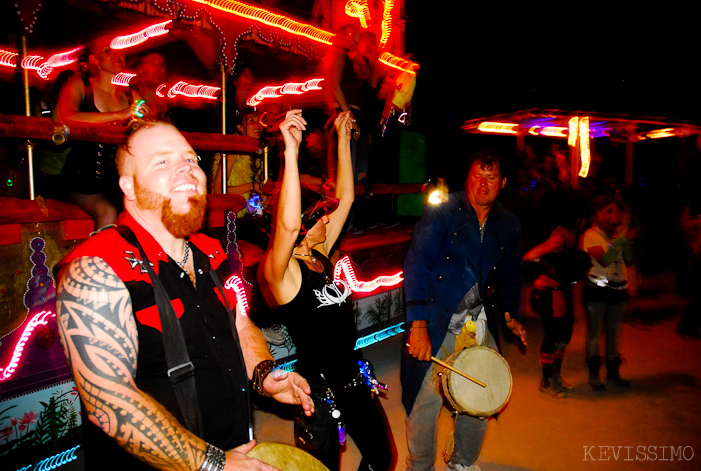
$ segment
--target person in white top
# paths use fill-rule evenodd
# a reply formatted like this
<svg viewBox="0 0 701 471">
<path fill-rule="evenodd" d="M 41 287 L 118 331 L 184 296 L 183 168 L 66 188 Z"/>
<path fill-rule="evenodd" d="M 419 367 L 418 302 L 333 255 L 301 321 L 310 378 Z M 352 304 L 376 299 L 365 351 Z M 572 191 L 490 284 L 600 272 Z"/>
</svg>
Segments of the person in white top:
<svg viewBox="0 0 701 471">
<path fill-rule="evenodd" d="M 602 391 L 606 389 L 599 376 L 599 372 L 602 362 L 598 345 L 603 322 L 606 322 L 606 355 L 607 379 L 618 387 L 629 387 L 630 383 L 621 377 L 619 371 L 622 362 L 619 351 L 619 339 L 628 297 L 628 284 L 626 267 L 632 264 L 634 257 L 631 241 L 626 232 L 626 228 L 621 224 L 622 202 L 614 195 L 600 195 L 593 200 L 592 205 L 595 214 L 593 225 L 584 234 L 581 243 L 582 250 L 590 255 L 591 265 L 587 276 L 588 281 L 584 289 L 584 301 L 586 306 L 588 323 L 587 350 L 587 360 L 590 374 L 589 383 L 593 390 Z"/>
</svg>

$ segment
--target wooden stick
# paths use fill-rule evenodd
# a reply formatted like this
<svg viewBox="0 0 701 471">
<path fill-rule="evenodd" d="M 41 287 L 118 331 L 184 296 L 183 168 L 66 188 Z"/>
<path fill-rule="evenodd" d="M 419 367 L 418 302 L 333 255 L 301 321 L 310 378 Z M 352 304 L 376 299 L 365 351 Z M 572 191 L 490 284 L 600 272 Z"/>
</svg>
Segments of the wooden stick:
<svg viewBox="0 0 701 471">
<path fill-rule="evenodd" d="M 486 388 L 486 383 L 480 381 L 455 368 L 433 356 L 431 356 L 431 360 L 448 369 L 483 387 Z"/>
</svg>

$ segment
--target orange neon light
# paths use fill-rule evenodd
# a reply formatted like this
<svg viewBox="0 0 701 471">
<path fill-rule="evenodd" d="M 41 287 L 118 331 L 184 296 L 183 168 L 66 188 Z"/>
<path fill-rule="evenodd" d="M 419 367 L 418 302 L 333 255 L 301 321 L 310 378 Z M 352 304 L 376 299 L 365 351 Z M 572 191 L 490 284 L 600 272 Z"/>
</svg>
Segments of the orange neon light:
<svg viewBox="0 0 701 471">
<path fill-rule="evenodd" d="M 591 159 L 590 148 L 589 121 L 589 117 L 582 117 L 579 121 L 579 138 L 580 148 L 581 168 L 578 175 L 583 178 L 587 177 L 590 166 Z"/>
<path fill-rule="evenodd" d="M 535 125 L 528 129 L 529 134 L 534 135 L 539 135 L 539 131 L 538 130 L 542 127 L 539 125 Z"/>
<path fill-rule="evenodd" d="M 395 56 L 387 52 L 385 52 L 380 55 L 379 61 L 383 63 L 390 67 L 406 72 L 413 76 L 416 76 L 416 72 L 420 65 L 411 61 L 405 60 Z"/>
<path fill-rule="evenodd" d="M 381 276 L 369 282 L 362 282 L 358 281 L 351 263 L 350 258 L 346 255 L 335 264 L 334 271 L 334 280 L 340 280 L 343 274 L 349 286 L 355 292 L 370 292 L 380 287 L 385 286 L 389 287 L 397 285 L 403 281 L 403 270 L 394 275 L 388 276 Z"/>
<path fill-rule="evenodd" d="M 371 21 L 369 7 L 368 9 L 367 0 L 349 0 L 346 4 L 344 9 L 346 14 L 350 17 L 359 18 L 362 28 L 367 29 L 368 27 L 368 22 Z"/>
<path fill-rule="evenodd" d="M 572 147 L 576 146 L 578 135 L 579 121 L 579 117 L 572 117 L 568 122 L 569 129 L 568 140 L 568 145 Z"/>
<path fill-rule="evenodd" d="M 116 37 L 111 41 L 110 46 L 113 49 L 123 49 L 135 46 L 144 42 L 150 38 L 157 37 L 168 33 L 172 25 L 172 20 L 168 20 L 163 22 L 152 25 L 137 32 L 132 34 Z"/>
<path fill-rule="evenodd" d="M 565 127 L 551 126 L 545 126 L 540 132 L 541 135 L 552 137 L 569 137 L 564 133 L 569 129 Z"/>
<path fill-rule="evenodd" d="M 516 128 L 518 128 L 518 124 L 509 123 L 491 122 L 483 122 L 479 124 L 478 129 L 483 132 L 493 133 L 512 134 L 516 134 Z"/>
<path fill-rule="evenodd" d="M 669 137 L 673 137 L 675 136 L 674 132 L 674 128 L 662 128 L 664 129 L 660 129 L 649 132 L 646 135 L 647 138 L 653 139 Z"/>
<path fill-rule="evenodd" d="M 380 44 L 383 48 L 387 43 L 391 34 L 392 28 L 392 19 L 391 15 L 392 9 L 394 5 L 394 0 L 385 0 L 384 5 L 383 17 L 381 26 L 382 30 L 382 34 L 380 40 Z"/>
<path fill-rule="evenodd" d="M 331 44 L 334 34 L 328 32 L 310 25 L 298 22 L 287 17 L 259 8 L 248 5 L 244 3 L 232 0 L 191 0 L 195 3 L 206 5 L 218 10 L 238 16 L 260 22 L 273 27 L 281 29 L 293 34 L 305 37 L 329 45 Z"/>
</svg>

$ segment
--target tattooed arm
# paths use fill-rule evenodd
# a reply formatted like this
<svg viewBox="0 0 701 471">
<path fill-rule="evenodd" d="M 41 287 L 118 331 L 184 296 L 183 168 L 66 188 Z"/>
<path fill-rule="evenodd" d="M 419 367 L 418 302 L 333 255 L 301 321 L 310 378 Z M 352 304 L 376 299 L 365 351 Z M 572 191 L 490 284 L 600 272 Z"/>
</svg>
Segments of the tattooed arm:
<svg viewBox="0 0 701 471">
<path fill-rule="evenodd" d="M 157 469 L 166 470 L 198 470 L 204 461 L 206 449 L 205 442 L 186 430 L 161 404 L 138 388 L 134 380 L 137 367 L 138 335 L 128 291 L 109 265 L 97 257 L 83 257 L 75 260 L 64 269 L 57 291 L 57 307 L 62 344 L 89 419 L 128 452 Z M 249 469 L 274 470 L 271 466 L 244 456 L 256 443 L 251 442 L 226 452 L 226 469 Z"/>
</svg>

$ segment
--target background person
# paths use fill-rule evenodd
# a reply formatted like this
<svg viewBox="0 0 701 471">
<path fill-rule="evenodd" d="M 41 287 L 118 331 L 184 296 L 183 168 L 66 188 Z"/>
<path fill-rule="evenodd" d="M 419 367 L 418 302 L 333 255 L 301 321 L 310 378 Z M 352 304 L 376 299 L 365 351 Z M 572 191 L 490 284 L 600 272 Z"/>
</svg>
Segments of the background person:
<svg viewBox="0 0 701 471">
<path fill-rule="evenodd" d="M 619 387 L 629 387 L 630 383 L 619 375 L 622 362 L 619 350 L 619 341 L 628 299 L 628 281 L 626 266 L 632 264 L 634 257 L 633 249 L 625 228 L 621 225 L 622 205 L 620 199 L 613 195 L 599 195 L 592 202 L 594 217 L 593 225 L 584 233 L 581 243 L 582 250 L 590 255 L 591 263 L 583 295 L 586 307 L 588 324 L 587 345 L 587 361 L 589 369 L 589 384 L 594 391 L 602 391 L 606 389 L 599 376 L 602 359 L 599 348 L 599 340 L 604 322 L 606 326 L 606 357 L 607 379 Z"/>
</svg>

